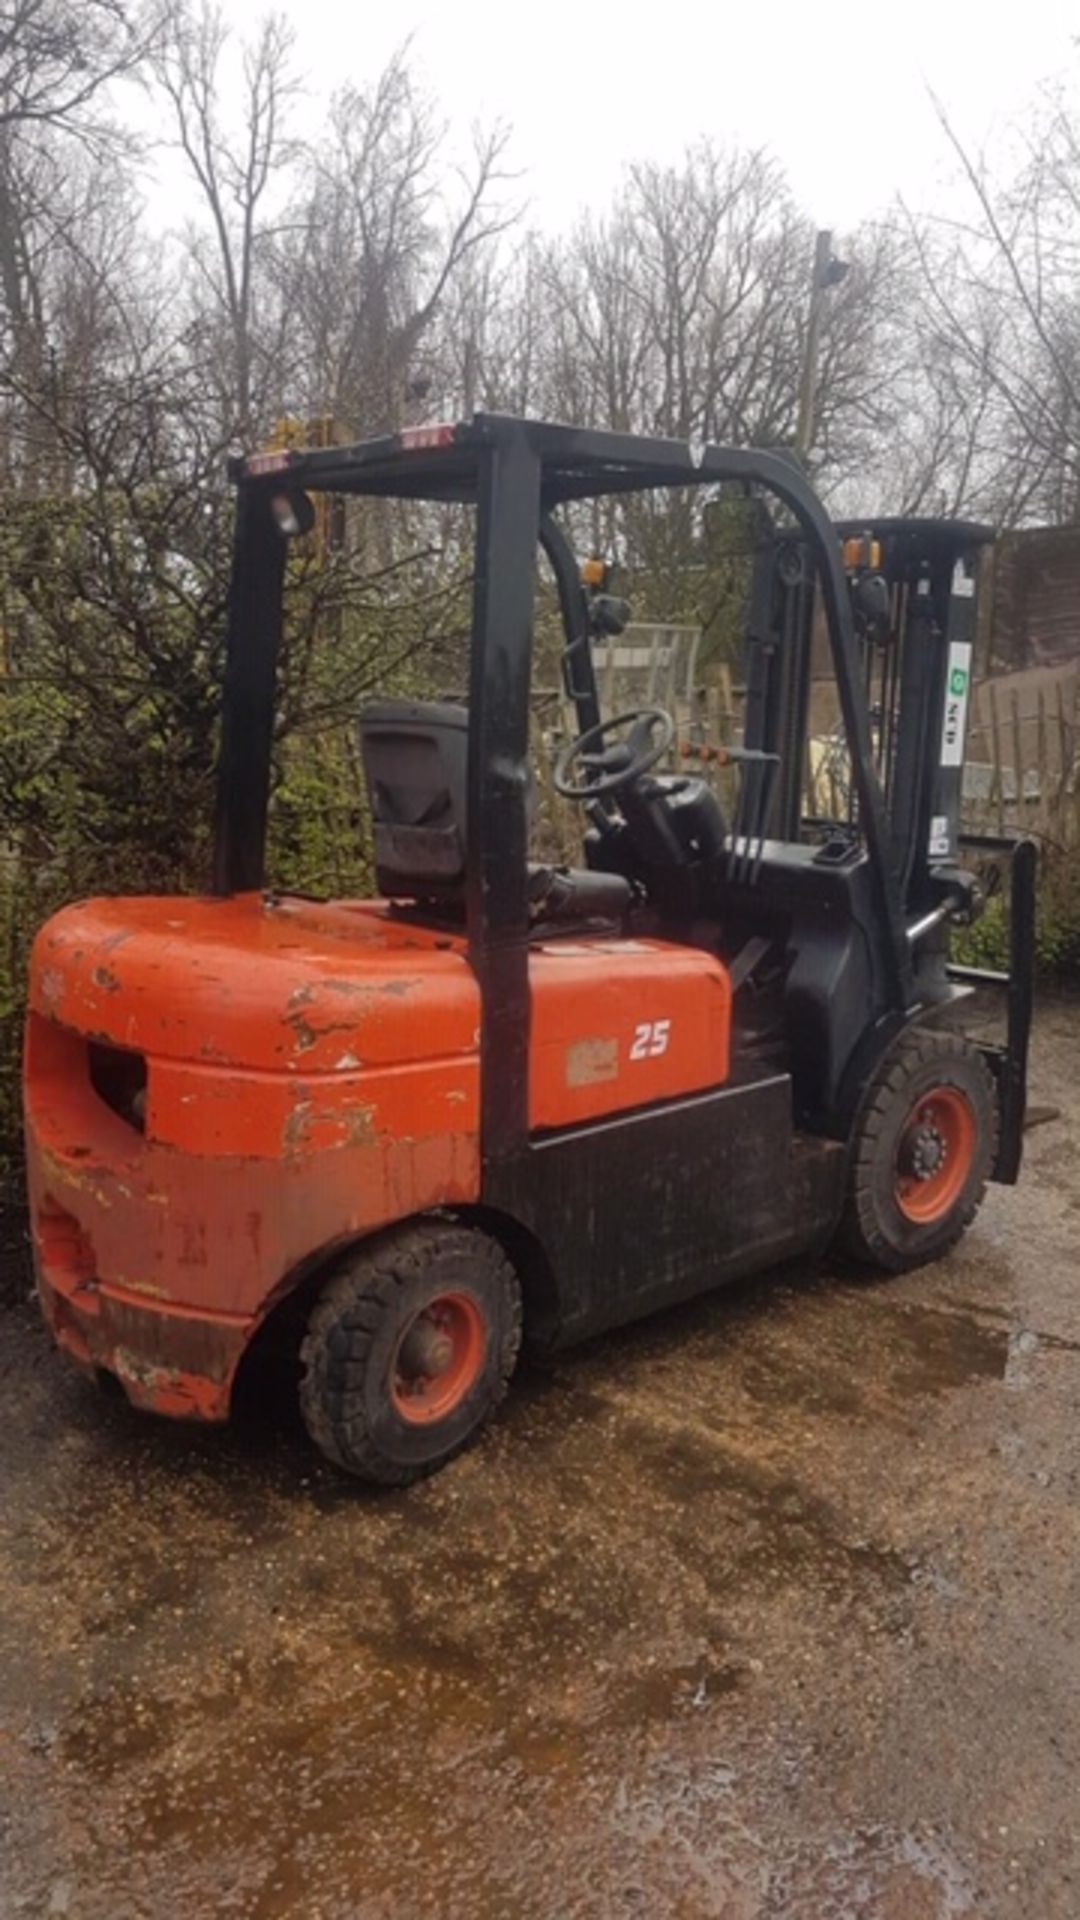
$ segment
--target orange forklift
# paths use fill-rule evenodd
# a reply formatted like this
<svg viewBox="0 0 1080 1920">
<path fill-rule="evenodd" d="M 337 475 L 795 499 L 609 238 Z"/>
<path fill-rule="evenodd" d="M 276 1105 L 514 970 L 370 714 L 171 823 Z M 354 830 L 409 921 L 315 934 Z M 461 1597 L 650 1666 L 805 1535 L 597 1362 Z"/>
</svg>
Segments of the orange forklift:
<svg viewBox="0 0 1080 1920">
<path fill-rule="evenodd" d="M 347 446 L 262 453 L 233 463 L 237 499 L 212 891 L 202 898 L 101 898 L 66 907 L 41 930 L 33 954 L 24 1084 L 30 1192 L 39 1295 L 56 1342 L 83 1367 L 157 1413 L 223 1422 L 255 1336 L 298 1327 L 299 1404 L 312 1439 L 331 1459 L 367 1480 L 403 1484 L 443 1464 L 472 1438 L 506 1393 L 524 1335 L 546 1346 L 566 1345 L 748 1272 L 840 1245 L 862 1262 L 894 1272 L 944 1254 L 972 1220 L 988 1180 L 1015 1182 L 1020 1166 L 1032 989 L 1034 849 L 986 840 L 975 850 L 1010 875 L 1011 964 L 993 976 L 949 962 L 950 930 L 978 912 L 981 896 L 959 822 L 981 527 L 927 520 L 836 527 L 791 457 L 481 415 Z M 358 716 L 372 816 L 378 898 L 322 903 L 273 891 L 264 866 L 287 539 L 313 522 L 312 495 L 358 495 L 470 506 L 476 540 L 467 702 L 379 701 Z M 657 705 L 601 716 L 593 646 L 621 630 L 628 612 L 572 550 L 577 502 L 675 487 L 740 495 L 754 549 L 745 634 L 746 726 L 727 749 L 733 798 L 677 754 L 675 718 Z M 582 864 L 567 868 L 530 860 L 529 717 L 534 600 L 541 561 L 553 579 L 563 626 L 563 673 L 579 728 L 554 768 L 555 785 L 584 815 Z M 823 656 L 836 683 L 841 797 L 822 812 L 807 806 L 811 666 Z M 1006 996 L 1003 1043 L 973 1042 L 960 1031 L 964 999 L 985 984 Z"/>
</svg>

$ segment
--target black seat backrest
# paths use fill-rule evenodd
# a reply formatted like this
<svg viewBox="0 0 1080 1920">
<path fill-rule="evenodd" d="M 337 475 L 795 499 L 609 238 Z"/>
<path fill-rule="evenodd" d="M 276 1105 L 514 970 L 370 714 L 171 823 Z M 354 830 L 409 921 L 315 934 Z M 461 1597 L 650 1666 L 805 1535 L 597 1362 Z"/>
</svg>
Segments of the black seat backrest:
<svg viewBox="0 0 1080 1920">
<path fill-rule="evenodd" d="M 467 795 L 468 711 L 464 706 L 446 703 L 385 700 L 369 704 L 360 715 L 361 745 L 373 821 L 377 887 L 382 894 L 395 898 L 422 899 L 458 899 L 462 892 L 465 867 Z"/>
<path fill-rule="evenodd" d="M 461 904 L 464 894 L 467 806 L 468 710 L 458 704 L 385 700 L 365 706 L 360 717 L 361 745 L 372 816 L 377 890 L 390 899 Z M 624 876 L 531 865 L 528 874 L 530 916 L 537 928 L 596 921 L 619 923 L 631 902 L 631 886 Z"/>
</svg>

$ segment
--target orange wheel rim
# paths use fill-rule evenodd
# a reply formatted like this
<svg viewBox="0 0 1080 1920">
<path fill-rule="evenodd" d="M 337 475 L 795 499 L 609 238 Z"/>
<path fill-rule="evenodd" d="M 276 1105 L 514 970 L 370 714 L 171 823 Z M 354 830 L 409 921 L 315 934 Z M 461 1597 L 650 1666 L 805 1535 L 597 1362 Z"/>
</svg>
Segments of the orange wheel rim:
<svg viewBox="0 0 1080 1920">
<path fill-rule="evenodd" d="M 975 1158 L 977 1131 L 975 1117 L 970 1101 L 958 1088 L 940 1086 L 921 1096 L 912 1108 L 898 1142 L 895 1171 L 894 1197 L 899 1211 L 911 1222 L 924 1225 L 934 1223 L 947 1215 L 963 1192 Z"/>
<path fill-rule="evenodd" d="M 416 1314 L 404 1329 L 396 1349 L 391 1371 L 391 1397 L 396 1413 L 411 1424 L 424 1424 L 443 1419 L 465 1399 L 482 1372 L 487 1349 L 486 1321 L 477 1301 L 465 1292 L 440 1293 Z"/>
</svg>

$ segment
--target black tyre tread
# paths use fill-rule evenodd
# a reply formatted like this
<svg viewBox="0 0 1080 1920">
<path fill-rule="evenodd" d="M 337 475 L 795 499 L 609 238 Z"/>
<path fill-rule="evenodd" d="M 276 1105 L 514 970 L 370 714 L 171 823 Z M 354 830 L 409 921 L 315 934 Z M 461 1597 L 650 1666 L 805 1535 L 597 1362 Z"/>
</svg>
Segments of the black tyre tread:
<svg viewBox="0 0 1080 1920">
<path fill-rule="evenodd" d="M 382 1484 L 405 1485 L 436 1470 L 473 1440 L 474 1428 L 453 1449 L 428 1463 L 400 1465 L 390 1462 L 367 1435 L 362 1403 L 367 1348 L 403 1285 L 421 1278 L 431 1256 L 468 1245 L 470 1256 L 504 1288 L 509 1308 L 509 1327 L 500 1357 L 497 1376 L 484 1418 L 505 1398 L 522 1339 L 522 1301 L 518 1277 L 498 1242 L 474 1227 L 430 1220 L 398 1230 L 354 1252 L 324 1286 L 312 1312 L 300 1351 L 300 1411 L 310 1437 L 323 1454 L 350 1473 Z"/>
<path fill-rule="evenodd" d="M 996 1155 L 999 1120 L 997 1094 L 992 1074 L 977 1047 L 962 1036 L 941 1028 L 914 1027 L 903 1033 L 881 1067 L 857 1121 L 857 1143 L 850 1168 L 848 1195 L 837 1238 L 838 1244 L 851 1258 L 897 1274 L 941 1257 L 960 1240 L 984 1199 L 988 1176 Z M 984 1132 L 982 1157 L 985 1172 L 934 1235 L 905 1250 L 894 1245 L 882 1228 L 873 1191 L 875 1154 L 882 1134 L 915 1074 L 931 1063 L 947 1082 L 949 1062 L 961 1059 L 982 1077 L 992 1120 L 988 1134 Z"/>
</svg>

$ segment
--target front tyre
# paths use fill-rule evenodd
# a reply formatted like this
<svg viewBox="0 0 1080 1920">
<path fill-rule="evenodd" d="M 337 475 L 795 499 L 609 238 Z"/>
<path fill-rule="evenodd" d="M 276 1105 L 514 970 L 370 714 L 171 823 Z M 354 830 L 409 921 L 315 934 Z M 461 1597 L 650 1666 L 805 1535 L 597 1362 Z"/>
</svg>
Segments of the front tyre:
<svg viewBox="0 0 1080 1920">
<path fill-rule="evenodd" d="M 882 1062 L 861 1107 L 853 1137 L 847 1201 L 840 1232 L 842 1245 L 856 1258 L 894 1273 L 938 1258 L 958 1241 L 981 1204 L 998 1145 L 998 1103 L 993 1077 L 980 1051 L 960 1036 L 930 1027 L 906 1031 Z"/>
<path fill-rule="evenodd" d="M 382 1484 L 404 1485 L 442 1466 L 471 1440 L 505 1395 L 521 1343 L 521 1291 L 516 1275 L 500 1246 L 480 1230 L 450 1222 L 430 1221 L 394 1231 L 353 1252 L 326 1283 L 313 1309 L 301 1350 L 300 1408 L 309 1436 L 328 1458 L 359 1477 Z"/>
</svg>

